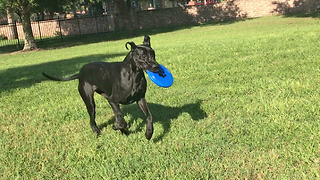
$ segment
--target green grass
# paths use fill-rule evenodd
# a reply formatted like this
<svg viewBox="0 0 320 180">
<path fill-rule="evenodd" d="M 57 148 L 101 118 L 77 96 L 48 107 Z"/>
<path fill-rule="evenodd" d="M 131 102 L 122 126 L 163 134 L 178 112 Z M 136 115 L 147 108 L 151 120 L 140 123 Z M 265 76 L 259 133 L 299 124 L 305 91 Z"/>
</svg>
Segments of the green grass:
<svg viewBox="0 0 320 180">
<path fill-rule="evenodd" d="M 145 138 L 145 118 L 136 105 L 121 106 L 126 120 L 130 125 L 131 134 L 127 137 L 111 129 L 114 122 L 113 113 L 106 100 L 96 95 L 97 115 L 97 123 L 102 129 L 102 135 L 97 138 L 91 131 L 89 120 L 85 107 L 77 91 L 77 81 L 63 82 L 47 81 L 40 73 L 44 72 L 57 76 L 66 76 L 76 73 L 82 65 L 94 61 L 122 61 L 127 52 L 124 45 L 127 41 L 142 42 L 142 36 L 114 41 L 94 43 L 58 49 L 42 50 L 34 52 L 0 55 L 0 179 L 319 179 L 320 175 L 320 94 L 320 40 L 320 18 L 272 16 L 228 24 L 210 24 L 151 35 L 151 43 L 156 53 L 156 60 L 170 70 L 174 77 L 174 85 L 169 88 L 159 88 L 148 79 L 148 91 L 146 97 L 155 122 L 154 126 L 155 130 L 153 138 L 148 142 Z"/>
</svg>

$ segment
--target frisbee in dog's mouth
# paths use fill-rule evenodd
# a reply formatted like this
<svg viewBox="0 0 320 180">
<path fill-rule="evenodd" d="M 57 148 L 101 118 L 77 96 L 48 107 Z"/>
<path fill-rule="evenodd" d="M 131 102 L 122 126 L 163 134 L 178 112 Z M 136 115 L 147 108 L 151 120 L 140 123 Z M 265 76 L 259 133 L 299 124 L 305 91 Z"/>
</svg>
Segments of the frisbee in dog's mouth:
<svg viewBox="0 0 320 180">
<path fill-rule="evenodd" d="M 165 88 L 170 87 L 173 83 L 173 77 L 170 71 L 166 68 L 163 65 L 159 64 L 160 65 L 159 70 L 158 72 L 152 72 L 148 70 L 147 69 L 147 73 L 152 82 L 153 82 L 157 85 Z"/>
</svg>

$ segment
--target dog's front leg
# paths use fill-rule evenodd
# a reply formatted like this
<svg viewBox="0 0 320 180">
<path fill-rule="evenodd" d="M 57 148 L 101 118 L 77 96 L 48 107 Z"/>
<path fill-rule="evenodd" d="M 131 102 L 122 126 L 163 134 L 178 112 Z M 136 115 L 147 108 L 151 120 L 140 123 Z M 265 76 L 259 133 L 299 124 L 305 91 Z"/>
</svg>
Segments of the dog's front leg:
<svg viewBox="0 0 320 180">
<path fill-rule="evenodd" d="M 113 125 L 113 129 L 115 130 L 119 130 L 123 133 L 127 135 L 128 134 L 125 129 L 127 126 L 127 124 L 122 115 L 119 104 L 118 103 L 114 103 L 109 101 L 109 103 L 111 106 L 115 115 L 116 123 L 117 124 Z"/>
<path fill-rule="evenodd" d="M 153 121 L 152 116 L 147 105 L 147 102 L 145 98 L 143 98 L 138 101 L 138 104 L 140 108 L 144 113 L 147 117 L 147 124 L 146 131 L 145 135 L 148 140 L 150 140 L 153 134 Z"/>
</svg>

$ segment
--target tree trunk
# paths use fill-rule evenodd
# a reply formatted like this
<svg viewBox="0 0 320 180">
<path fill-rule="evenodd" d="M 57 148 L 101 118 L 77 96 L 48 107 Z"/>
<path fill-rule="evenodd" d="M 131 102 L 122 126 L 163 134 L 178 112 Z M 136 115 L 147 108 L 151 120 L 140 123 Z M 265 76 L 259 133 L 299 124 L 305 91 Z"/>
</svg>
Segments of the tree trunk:
<svg viewBox="0 0 320 180">
<path fill-rule="evenodd" d="M 54 19 L 54 12 L 53 11 L 49 11 L 49 18 L 50 20 Z"/>
<path fill-rule="evenodd" d="M 133 28 L 129 14 L 129 13 L 126 7 L 124 0 L 115 0 L 115 2 L 120 12 L 121 18 L 129 34 L 130 35 L 134 34 Z"/>
<path fill-rule="evenodd" d="M 8 22 L 9 32 L 8 39 L 18 39 L 18 34 L 17 29 L 14 22 L 12 13 L 8 10 L 7 11 L 7 16 Z"/>
<path fill-rule="evenodd" d="M 166 4 L 166 0 L 161 0 L 161 8 L 165 8 Z M 205 0 L 205 1 L 206 1 L 207 0 Z"/>
<path fill-rule="evenodd" d="M 75 19 L 76 15 L 76 2 L 74 1 L 72 1 L 71 6 L 74 17 Z"/>
<path fill-rule="evenodd" d="M 38 49 L 37 48 L 34 38 L 31 26 L 30 15 L 30 10 L 31 8 L 29 3 L 24 9 L 24 10 L 21 15 L 23 28 L 24 36 L 25 40 L 24 41 L 24 46 L 23 50 L 26 51 Z"/>
</svg>

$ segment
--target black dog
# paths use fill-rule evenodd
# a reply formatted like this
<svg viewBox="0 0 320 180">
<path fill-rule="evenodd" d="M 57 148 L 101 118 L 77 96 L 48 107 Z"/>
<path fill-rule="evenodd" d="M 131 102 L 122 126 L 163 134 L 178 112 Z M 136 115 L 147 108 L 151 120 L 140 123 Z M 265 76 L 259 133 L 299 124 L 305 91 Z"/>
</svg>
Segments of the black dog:
<svg viewBox="0 0 320 180">
<path fill-rule="evenodd" d="M 137 45 L 133 42 L 128 42 L 124 45 L 128 49 L 127 45 L 131 45 L 131 50 L 126 57 L 123 62 L 115 62 L 111 63 L 105 62 L 95 62 L 84 65 L 81 69 L 79 73 L 67 78 L 56 78 L 43 73 L 43 75 L 49 79 L 57 81 L 67 81 L 77 79 L 79 79 L 79 83 L 78 90 L 87 108 L 87 110 L 90 116 L 90 123 L 92 130 L 99 135 L 101 130 L 97 126 L 95 120 L 95 111 L 94 92 L 96 92 L 105 97 L 106 97 L 114 112 L 116 121 L 115 125 L 113 127 L 114 130 L 121 130 L 121 132 L 126 134 L 126 130 L 127 124 L 122 115 L 119 104 L 127 105 L 136 102 L 147 117 L 147 126 L 145 135 L 148 140 L 151 139 L 153 132 L 153 123 L 152 116 L 148 108 L 145 98 L 146 89 L 147 85 L 145 76 L 143 71 L 159 72 L 159 65 L 155 59 L 155 53 L 151 46 L 149 36 L 145 36 L 144 41 L 142 45 Z"/>
</svg>

